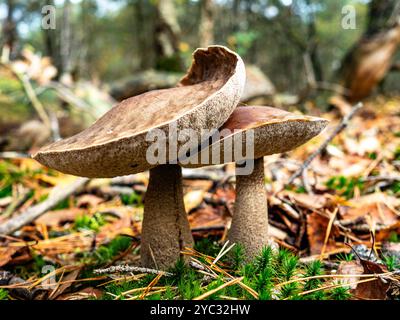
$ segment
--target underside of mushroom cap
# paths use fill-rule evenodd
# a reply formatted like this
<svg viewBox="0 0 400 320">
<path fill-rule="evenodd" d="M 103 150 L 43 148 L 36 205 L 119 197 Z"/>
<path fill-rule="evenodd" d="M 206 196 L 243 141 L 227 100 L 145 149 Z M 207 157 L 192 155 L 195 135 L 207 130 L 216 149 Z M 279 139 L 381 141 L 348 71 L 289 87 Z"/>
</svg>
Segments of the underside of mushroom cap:
<svg viewBox="0 0 400 320">
<path fill-rule="evenodd" d="M 55 142 L 40 149 L 33 157 L 38 161 L 47 166 L 69 174 L 88 177 L 111 177 L 142 172 L 159 164 L 149 163 L 146 157 L 146 150 L 155 141 L 145 137 L 156 128 L 162 130 L 165 134 L 165 142 L 167 153 L 169 149 L 168 136 L 171 125 L 178 132 L 185 129 L 192 129 L 198 136 L 198 141 L 201 141 L 202 129 L 211 129 L 220 127 L 228 118 L 235 108 L 240 99 L 245 82 L 245 71 L 243 61 L 237 54 L 222 46 L 211 46 L 205 49 L 197 49 L 193 55 L 193 63 L 187 74 L 175 88 L 151 91 L 125 100 L 115 106 L 90 127 L 75 136 Z M 189 145 L 183 140 L 177 140 L 177 148 L 185 144 L 185 148 L 196 146 Z M 171 155 L 167 154 L 167 159 L 171 160 Z"/>
<path fill-rule="evenodd" d="M 260 106 L 247 106 L 236 108 L 230 117 L 219 130 L 219 135 L 213 136 L 211 142 L 205 143 L 197 150 L 193 149 L 191 155 L 182 161 L 182 166 L 187 167 L 198 167 L 235 162 L 246 159 L 254 159 L 273 154 L 289 151 L 305 143 L 317 135 L 325 128 L 328 123 L 325 119 L 309 116 L 296 114 L 275 108 Z M 252 145 L 253 154 L 250 157 L 245 151 Z M 234 153 L 236 145 L 240 147 L 242 152 Z M 250 131 L 253 135 L 253 141 L 251 138 Z"/>
</svg>

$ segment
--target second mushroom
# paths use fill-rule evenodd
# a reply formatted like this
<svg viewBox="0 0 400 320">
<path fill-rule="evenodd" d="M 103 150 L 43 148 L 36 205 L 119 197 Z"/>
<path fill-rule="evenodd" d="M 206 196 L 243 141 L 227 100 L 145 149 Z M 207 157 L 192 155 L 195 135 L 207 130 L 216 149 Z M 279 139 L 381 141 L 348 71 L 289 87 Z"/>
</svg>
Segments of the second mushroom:
<svg viewBox="0 0 400 320">
<path fill-rule="evenodd" d="M 326 126 L 328 121 L 320 118 L 295 114 L 271 107 L 255 106 L 247 106 L 245 107 L 237 107 L 225 124 L 219 130 L 221 134 L 216 140 L 202 146 L 184 161 L 186 167 L 197 167 L 236 162 L 236 198 L 231 226 L 228 235 L 230 241 L 241 244 L 245 251 L 246 259 L 250 260 L 260 253 L 261 249 L 269 244 L 268 229 L 268 216 L 264 169 L 264 156 L 289 151 L 303 144 L 320 133 Z M 251 151 L 250 154 L 242 154 L 243 150 Z M 207 163 L 201 160 L 207 158 Z"/>
</svg>

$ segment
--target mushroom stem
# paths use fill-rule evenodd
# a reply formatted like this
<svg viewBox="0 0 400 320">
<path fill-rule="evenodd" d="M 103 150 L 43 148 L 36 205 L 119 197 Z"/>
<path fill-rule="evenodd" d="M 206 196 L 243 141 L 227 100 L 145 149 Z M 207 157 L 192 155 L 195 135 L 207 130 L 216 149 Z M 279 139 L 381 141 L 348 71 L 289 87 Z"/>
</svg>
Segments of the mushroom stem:
<svg viewBox="0 0 400 320">
<path fill-rule="evenodd" d="M 143 266 L 150 268 L 165 269 L 173 266 L 180 257 L 182 249 L 193 246 L 193 240 L 183 201 L 182 176 L 182 171 L 180 165 L 170 164 L 159 166 L 150 170 L 150 176 L 149 183 L 145 197 L 145 204 L 142 228 L 141 255 L 141 262 Z"/>
<path fill-rule="evenodd" d="M 231 242 L 237 243 L 242 245 L 245 251 L 246 261 L 253 259 L 260 252 L 263 247 L 268 245 L 268 213 L 267 200 L 264 182 L 264 164 L 263 157 L 254 160 L 254 169 L 250 175 L 236 175 L 236 198 L 231 226 L 229 231 L 228 238 Z M 238 163 L 235 168 L 238 168 Z"/>
</svg>

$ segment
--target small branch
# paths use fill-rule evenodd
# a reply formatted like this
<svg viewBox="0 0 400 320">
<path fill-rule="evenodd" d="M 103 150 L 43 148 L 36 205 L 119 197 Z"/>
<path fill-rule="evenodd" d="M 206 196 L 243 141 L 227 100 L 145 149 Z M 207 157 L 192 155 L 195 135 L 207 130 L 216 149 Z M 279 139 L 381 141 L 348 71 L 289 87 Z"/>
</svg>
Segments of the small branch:
<svg viewBox="0 0 400 320">
<path fill-rule="evenodd" d="M 45 125 L 47 127 L 51 129 L 51 122 L 49 117 L 47 114 L 43 105 L 37 97 L 35 92 L 30 82 L 28 77 L 24 74 L 22 74 L 11 68 L 11 69 L 17 77 L 21 83 L 25 91 L 25 92 L 41 120 Z"/>
<path fill-rule="evenodd" d="M 314 159 L 325 150 L 328 145 L 334 138 L 336 136 L 346 128 L 349 122 L 355 114 L 363 105 L 361 102 L 356 104 L 347 115 L 343 117 L 342 121 L 338 124 L 329 137 L 321 144 L 319 148 L 306 159 L 302 165 L 290 178 L 286 185 L 291 185 L 295 179 L 303 175 L 303 173 L 309 166 Z"/>
<path fill-rule="evenodd" d="M 98 274 L 115 273 L 127 273 L 134 272 L 145 273 L 156 274 L 161 275 L 170 276 L 174 275 L 172 273 L 148 268 L 132 266 L 124 265 L 116 265 L 118 266 L 113 266 L 106 268 L 100 269 L 96 269 L 95 268 L 94 273 Z"/>
<path fill-rule="evenodd" d="M 364 182 L 372 182 L 381 181 L 396 182 L 396 181 L 400 182 L 400 176 L 395 175 L 391 176 L 388 176 L 381 175 L 377 176 L 372 176 L 366 177 L 361 180 Z"/>
<path fill-rule="evenodd" d="M 13 159 L 26 158 L 30 158 L 30 156 L 28 154 L 14 151 L 7 151 L 3 152 L 0 152 L 0 158 L 5 159 Z"/>
<path fill-rule="evenodd" d="M 9 235 L 18 230 L 22 227 L 30 223 L 52 208 L 56 206 L 59 202 L 67 198 L 77 190 L 87 184 L 89 180 L 88 178 L 78 178 L 72 182 L 68 184 L 57 185 L 50 193 L 46 200 L 33 206 L 29 208 L 25 211 L 17 216 L 10 219 L 0 225 L 0 235 Z"/>
<path fill-rule="evenodd" d="M 197 169 L 183 168 L 182 171 L 183 178 L 189 180 L 209 180 L 217 182 L 222 180 L 226 180 L 231 177 L 230 176 L 222 170 L 214 169 Z"/>
<path fill-rule="evenodd" d="M 69 88 L 62 84 L 54 81 L 52 81 L 44 87 L 47 89 L 51 89 L 55 90 L 59 97 L 64 101 L 70 104 L 80 110 L 82 110 L 89 113 L 92 117 L 96 118 L 96 117 L 92 112 L 90 109 L 90 106 L 85 100 L 81 99 L 74 94 Z"/>
<path fill-rule="evenodd" d="M 54 114 L 56 113 L 51 112 L 50 115 L 50 121 L 51 129 L 53 137 L 53 141 L 57 141 L 61 139 L 59 123 L 56 115 Z"/>
<path fill-rule="evenodd" d="M 326 82 L 327 81 L 317 81 L 315 86 L 314 89 L 321 90 L 331 91 L 343 96 L 347 96 L 350 92 L 350 90 L 339 84 Z"/>
<path fill-rule="evenodd" d="M 25 190 L 20 193 L 17 194 L 17 195 L 10 205 L 6 208 L 2 214 L 2 218 L 3 217 L 7 218 L 12 215 L 14 211 L 20 207 L 28 198 L 30 192 L 29 188 L 28 190 Z"/>
</svg>

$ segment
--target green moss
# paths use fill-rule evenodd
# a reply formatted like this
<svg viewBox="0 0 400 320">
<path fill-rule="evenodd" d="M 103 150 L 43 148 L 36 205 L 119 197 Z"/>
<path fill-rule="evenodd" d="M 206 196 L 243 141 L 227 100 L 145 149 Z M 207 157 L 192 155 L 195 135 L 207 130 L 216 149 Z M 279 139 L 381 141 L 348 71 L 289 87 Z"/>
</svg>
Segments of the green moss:
<svg viewBox="0 0 400 320">
<path fill-rule="evenodd" d="M 351 288 L 345 287 L 338 287 L 331 290 L 328 295 L 328 298 L 332 300 L 346 300 L 350 298 L 351 298 L 350 289 Z"/>
<path fill-rule="evenodd" d="M 400 146 L 396 148 L 394 155 L 394 159 L 396 160 L 400 160 Z"/>
<path fill-rule="evenodd" d="M 323 275 L 323 269 L 321 261 L 317 260 L 312 262 L 306 266 L 306 273 L 304 274 L 304 278 L 312 277 L 317 276 Z M 310 279 L 305 282 L 303 287 L 304 291 L 307 291 L 318 288 L 321 284 L 322 280 L 317 278 L 318 279 Z"/>
<path fill-rule="evenodd" d="M 128 237 L 122 236 L 118 236 L 118 237 L 112 240 L 109 244 L 104 246 L 100 246 L 93 254 L 97 261 L 97 264 L 99 264 L 111 261 L 113 258 L 122 252 L 126 251 L 130 246 L 132 242 L 132 239 Z"/>
<path fill-rule="evenodd" d="M 259 255 L 250 263 L 243 264 L 242 250 L 239 245 L 237 251 L 232 251 L 230 257 L 223 262 L 224 266 L 233 277 L 244 277 L 242 282 L 257 292 L 260 300 L 283 299 L 298 300 L 313 300 L 340 299 L 349 297 L 348 289 L 338 290 L 320 290 L 304 295 L 303 292 L 320 288 L 327 284 L 326 279 L 309 279 L 301 282 L 301 278 L 323 275 L 324 271 L 321 261 L 316 261 L 306 265 L 299 262 L 298 257 L 285 249 L 275 252 L 269 247 L 263 248 Z M 148 296 L 146 299 L 192 299 L 219 287 L 226 282 L 226 275 L 221 273 L 215 278 L 205 278 L 204 274 L 184 263 L 183 260 L 179 260 L 169 271 L 173 276 L 165 276 L 160 279 L 157 285 L 167 287 L 166 291 Z M 106 287 L 106 291 L 118 296 L 123 292 L 136 288 L 142 288 L 148 286 L 155 276 L 149 275 L 141 279 L 121 284 L 111 284 Z M 220 299 L 222 295 L 240 299 L 255 299 L 246 289 L 238 285 L 232 285 L 219 290 L 206 298 L 210 300 Z M 276 285 L 294 279 L 299 279 L 279 287 Z M 201 241 L 196 247 L 204 246 L 206 242 Z M 108 298 L 113 297 L 108 294 Z"/>
<path fill-rule="evenodd" d="M 101 226 L 105 225 L 105 221 L 103 217 L 100 213 L 95 213 L 92 217 L 85 215 L 76 218 L 74 226 L 74 229 L 79 230 L 92 230 L 96 232 L 98 232 Z"/>
<path fill-rule="evenodd" d="M 353 177 L 349 178 L 342 176 L 336 176 L 331 178 L 326 182 L 326 186 L 330 189 L 334 190 L 341 195 L 348 199 L 352 198 L 354 195 L 354 190 L 357 186 L 361 191 L 364 189 L 364 183 L 361 178 L 357 177 Z"/>
<path fill-rule="evenodd" d="M 237 270 L 241 268 L 243 266 L 244 260 L 244 249 L 242 245 L 238 244 L 236 244 L 232 249 L 231 253 L 229 256 L 229 261 L 233 270 Z"/>
<path fill-rule="evenodd" d="M 90 277 L 93 275 L 92 270 L 112 261 L 116 256 L 125 251 L 130 247 L 132 243 L 132 239 L 130 237 L 122 236 L 118 236 L 106 245 L 103 245 L 91 252 L 81 252 L 76 254 L 80 257 L 80 263 L 87 265 L 87 268 L 83 271 Z"/>
<path fill-rule="evenodd" d="M 347 262 L 352 261 L 356 258 L 355 257 L 353 253 L 347 253 L 349 254 L 343 253 L 341 253 L 337 255 L 337 259 L 340 261 L 345 261 Z"/>
<path fill-rule="evenodd" d="M 120 197 L 121 200 L 124 205 L 132 205 L 143 206 L 142 200 L 142 196 L 135 192 L 134 192 L 130 194 L 121 194 Z"/>
<path fill-rule="evenodd" d="M 383 259 L 384 264 L 386 265 L 389 271 L 393 271 L 398 270 L 400 269 L 400 259 L 397 257 L 393 255 L 387 255 L 389 256 L 384 256 Z"/>
<path fill-rule="evenodd" d="M 393 194 L 397 195 L 400 194 L 400 182 L 398 181 L 394 182 L 390 187 L 390 189 L 393 193 Z"/>
<path fill-rule="evenodd" d="M 204 254 L 211 256 L 216 256 L 219 252 L 221 248 L 221 245 L 211 237 L 209 238 L 203 238 L 196 242 L 194 248 L 195 250 L 203 253 Z"/>
<path fill-rule="evenodd" d="M 399 234 L 398 234 L 395 232 L 391 232 L 389 236 L 388 242 L 389 240 L 389 242 L 393 242 L 397 243 L 400 242 L 400 238 Z"/>
<path fill-rule="evenodd" d="M 368 158 L 373 159 L 371 160 L 376 160 L 377 158 L 377 153 L 375 152 L 371 152 L 369 153 L 368 154 Z"/>
<path fill-rule="evenodd" d="M 0 288 L 0 300 L 8 300 L 8 290 Z"/>
<path fill-rule="evenodd" d="M 59 210 L 66 209 L 70 207 L 70 203 L 69 198 L 67 198 L 63 200 L 58 203 L 53 209 L 54 210 Z"/>
</svg>

